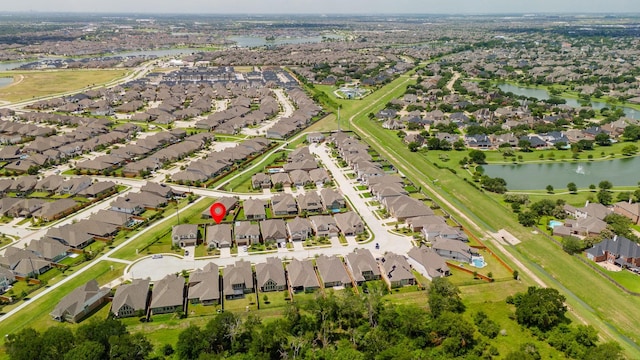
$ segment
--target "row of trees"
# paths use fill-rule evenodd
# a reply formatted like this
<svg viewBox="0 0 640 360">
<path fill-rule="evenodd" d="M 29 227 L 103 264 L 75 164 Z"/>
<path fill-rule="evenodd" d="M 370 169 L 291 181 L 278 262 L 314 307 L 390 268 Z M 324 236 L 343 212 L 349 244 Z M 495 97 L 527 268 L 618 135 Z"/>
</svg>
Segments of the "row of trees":
<svg viewBox="0 0 640 360">
<path fill-rule="evenodd" d="M 30 360 L 37 359 L 60 360 L 98 360 L 105 359 L 132 360 L 148 358 L 154 348 L 143 334 L 130 334 L 124 325 L 118 320 L 108 319 L 99 321 L 94 320 L 78 327 L 74 334 L 69 328 L 62 325 L 48 328 L 45 332 L 41 333 L 31 328 L 24 329 L 14 334 L 9 334 L 6 338 L 5 347 L 10 360 Z"/>
</svg>

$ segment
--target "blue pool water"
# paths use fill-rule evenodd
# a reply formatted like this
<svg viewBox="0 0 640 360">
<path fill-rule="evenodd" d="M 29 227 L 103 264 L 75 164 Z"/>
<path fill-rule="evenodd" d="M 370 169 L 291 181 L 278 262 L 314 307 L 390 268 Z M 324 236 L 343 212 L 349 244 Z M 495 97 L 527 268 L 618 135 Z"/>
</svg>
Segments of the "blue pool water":
<svg viewBox="0 0 640 360">
<path fill-rule="evenodd" d="M 482 268 L 486 266 L 487 265 L 483 257 L 472 257 L 471 261 L 471 265 L 477 268 Z"/>
<path fill-rule="evenodd" d="M 551 220 L 550 222 L 549 220 L 549 226 L 550 228 L 554 228 L 554 227 L 563 225 L 563 223 L 559 221 L 555 220 Z"/>
</svg>

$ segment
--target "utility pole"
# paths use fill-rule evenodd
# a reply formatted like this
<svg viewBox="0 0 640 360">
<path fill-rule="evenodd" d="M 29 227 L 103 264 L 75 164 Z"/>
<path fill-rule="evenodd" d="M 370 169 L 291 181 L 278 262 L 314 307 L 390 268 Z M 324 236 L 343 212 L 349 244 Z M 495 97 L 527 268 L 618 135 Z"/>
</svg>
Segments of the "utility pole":
<svg viewBox="0 0 640 360">
<path fill-rule="evenodd" d="M 337 122 L 338 128 L 338 132 L 342 131 L 340 129 L 340 111 L 341 105 L 338 105 Z"/>
</svg>

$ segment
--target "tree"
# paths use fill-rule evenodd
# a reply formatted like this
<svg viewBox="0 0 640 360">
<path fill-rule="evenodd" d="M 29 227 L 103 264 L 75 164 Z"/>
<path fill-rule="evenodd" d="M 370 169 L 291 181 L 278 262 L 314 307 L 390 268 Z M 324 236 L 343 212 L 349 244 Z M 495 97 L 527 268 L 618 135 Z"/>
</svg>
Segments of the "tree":
<svg viewBox="0 0 640 360">
<path fill-rule="evenodd" d="M 599 132 L 595 137 L 595 143 L 601 146 L 609 146 L 611 145 L 611 141 L 609 136 L 608 134 L 604 132 Z"/>
<path fill-rule="evenodd" d="M 598 202 L 604 205 L 609 205 L 612 203 L 613 197 L 612 193 L 606 190 L 602 189 L 598 192 L 596 196 L 597 196 Z"/>
<path fill-rule="evenodd" d="M 639 151 L 638 146 L 631 144 L 629 145 L 627 145 L 622 148 L 621 153 L 626 156 L 630 156 L 635 154 Z"/>
<path fill-rule="evenodd" d="M 554 187 L 551 185 L 547 185 L 546 189 L 548 193 L 553 194 L 554 192 Z"/>
<path fill-rule="evenodd" d="M 522 225 L 526 227 L 528 227 L 532 226 L 536 224 L 538 220 L 538 216 L 532 211 L 529 210 L 522 212 L 521 211 L 518 215 L 518 222 Z"/>
<path fill-rule="evenodd" d="M 453 143 L 453 147 L 456 151 L 460 151 L 465 149 L 465 145 L 464 140 L 460 139 L 458 139 Z"/>
<path fill-rule="evenodd" d="M 131 335 L 126 335 L 112 336 L 109 341 L 110 345 L 109 359 L 114 359 L 129 360 L 127 359 L 141 360 L 146 359 L 153 349 L 153 347 L 144 335 L 139 333 Z"/>
<path fill-rule="evenodd" d="M 583 245 L 580 239 L 577 238 L 573 236 L 567 236 L 562 238 L 562 247 L 564 251 L 570 254 L 575 254 L 581 252 L 583 249 Z"/>
<path fill-rule="evenodd" d="M 434 325 L 434 330 L 436 334 L 436 342 L 440 342 L 444 352 L 452 357 L 462 356 L 475 345 L 475 340 L 473 336 L 475 331 L 474 325 L 469 322 L 460 314 L 449 312 L 443 312 Z"/>
<path fill-rule="evenodd" d="M 436 318 L 446 311 L 457 313 L 462 313 L 466 309 L 460 297 L 460 291 L 456 286 L 450 283 L 448 279 L 442 277 L 438 277 L 433 280 L 429 288 L 429 297 L 428 302 L 433 317 Z"/>
<path fill-rule="evenodd" d="M 421 145 L 417 142 L 413 141 L 408 144 L 408 149 L 412 152 L 417 152 L 420 146 Z"/>
<path fill-rule="evenodd" d="M 575 194 L 577 193 L 577 185 L 575 183 L 571 182 L 567 184 L 567 188 L 570 193 Z"/>
<path fill-rule="evenodd" d="M 54 326 L 45 331 L 42 336 L 42 344 L 43 352 L 47 354 L 46 358 L 51 359 L 63 359 L 64 355 L 74 347 L 75 341 L 75 337 L 72 332 L 68 327 L 60 326 Z"/>
<path fill-rule="evenodd" d="M 43 342 L 41 335 L 35 330 L 31 328 L 26 328 L 14 334 L 7 335 L 5 345 L 7 353 L 12 360 L 26 360 L 39 359 L 43 358 L 44 353 L 42 344 Z"/>
<path fill-rule="evenodd" d="M 478 164 L 485 164 L 486 158 L 486 154 L 483 152 L 479 150 L 471 150 L 469 153 L 469 157 L 472 162 Z"/>
<path fill-rule="evenodd" d="M 105 358 L 105 348 L 100 342 L 94 341 L 84 341 L 75 346 L 75 347 L 65 354 L 64 360 L 101 360 Z"/>
<path fill-rule="evenodd" d="M 125 325 L 118 320 L 108 318 L 104 320 L 91 320 L 89 323 L 79 326 L 76 331 L 76 335 L 78 342 L 93 341 L 100 343 L 106 354 L 109 354 L 110 347 L 109 340 L 111 336 L 116 336 L 128 334 Z"/>
<path fill-rule="evenodd" d="M 526 343 L 521 345 L 519 350 L 510 353 L 506 355 L 505 360 L 539 360 L 542 358 L 535 344 L 531 343 Z"/>
<path fill-rule="evenodd" d="M 594 348 L 590 349 L 585 355 L 584 360 L 620 360 L 624 359 L 623 350 L 619 344 L 615 342 L 608 342 L 599 345 Z"/>
<path fill-rule="evenodd" d="M 429 150 L 439 150 L 440 148 L 441 140 L 436 137 L 429 137 L 431 138 L 427 139 L 427 146 Z"/>
<path fill-rule="evenodd" d="M 521 139 L 518 143 L 518 147 L 519 147 L 521 151 L 526 152 L 530 152 L 531 150 L 531 143 L 530 141 L 525 139 Z"/>
<path fill-rule="evenodd" d="M 624 130 L 623 133 L 623 137 L 628 140 L 630 141 L 634 141 L 640 139 L 640 126 L 636 125 L 627 125 Z"/>
<path fill-rule="evenodd" d="M 564 304 L 565 297 L 559 293 L 557 289 L 551 288 L 540 288 L 532 286 L 528 288 L 527 293 L 518 293 L 513 298 L 509 297 L 507 301 L 512 300 L 516 308 L 516 319 L 519 324 L 529 327 L 534 327 L 546 332 L 562 322 L 566 321 L 565 314 L 567 310 Z"/>
<path fill-rule="evenodd" d="M 599 188 L 603 190 L 610 190 L 613 186 L 611 182 L 607 180 L 602 180 L 598 185 Z"/>
<path fill-rule="evenodd" d="M 192 325 L 179 334 L 176 346 L 176 352 L 179 359 L 189 360 L 198 358 L 207 348 L 207 342 L 205 339 L 205 335 L 199 327 Z"/>
</svg>

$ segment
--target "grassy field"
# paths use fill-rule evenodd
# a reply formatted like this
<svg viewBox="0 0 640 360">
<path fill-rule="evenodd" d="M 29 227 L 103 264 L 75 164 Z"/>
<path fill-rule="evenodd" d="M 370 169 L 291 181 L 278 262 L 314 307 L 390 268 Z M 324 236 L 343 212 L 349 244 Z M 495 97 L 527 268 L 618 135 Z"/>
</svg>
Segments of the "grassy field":
<svg viewBox="0 0 640 360">
<path fill-rule="evenodd" d="M 13 77 L 15 82 L 5 88 L 0 89 L 0 100 L 12 101 L 13 102 L 32 99 L 50 95 L 58 94 L 81 89 L 99 84 L 107 83 L 126 75 L 126 71 L 122 70 L 57 70 L 55 71 L 40 71 L 6 72 L 0 73 L 0 77 Z"/>
<path fill-rule="evenodd" d="M 170 220 L 160 220 L 160 224 L 152 224 L 153 228 L 133 241 L 125 247 L 114 253 L 112 257 L 128 260 L 134 260 L 140 257 L 147 255 L 147 250 L 141 250 L 147 247 L 152 243 L 160 239 L 170 232 L 173 225 L 177 224 L 177 217 Z M 200 213 L 206 208 L 211 205 L 213 199 L 204 197 L 197 200 L 193 206 L 186 210 L 180 212 L 181 223 L 185 223 L 194 219 L 200 220 Z M 164 217 L 175 214 L 175 206 L 173 205 L 164 211 Z M 186 203 L 180 203 L 181 207 L 186 206 Z M 140 250 L 136 255 L 136 249 Z M 130 236 L 136 235 L 133 232 Z"/>
<path fill-rule="evenodd" d="M 25 327 L 31 327 L 39 331 L 43 331 L 52 326 L 61 324 L 53 320 L 48 314 L 57 306 L 57 301 L 74 289 L 84 284 L 92 279 L 96 279 L 101 286 L 105 284 L 121 275 L 125 265 L 121 263 L 110 262 L 106 261 L 101 261 L 94 266 L 72 280 L 60 286 L 47 295 L 33 302 L 23 310 L 12 316 L 10 321 L 3 322 L 0 328 L 0 344 L 4 341 L 5 335 L 16 332 Z M 107 315 L 109 304 L 105 305 L 107 310 L 102 309 L 97 313 Z M 0 358 L 5 358 L 4 347 L 0 345 Z M 62 326 L 67 326 L 73 328 L 77 327 L 77 324 L 62 323 Z"/>
<path fill-rule="evenodd" d="M 623 336 L 633 337 L 640 332 L 640 317 L 630 309 L 640 307 L 640 299 L 628 296 L 583 264 L 543 238 L 520 226 L 512 212 L 494 199 L 479 191 L 463 180 L 446 169 L 440 169 L 434 166 L 427 156 L 411 153 L 394 132 L 383 129 L 377 121 L 368 119 L 368 114 L 382 109 L 387 102 L 402 95 L 407 85 L 414 81 L 406 77 L 401 77 L 363 100 L 349 101 L 335 100 L 344 107 L 342 111 L 344 118 L 353 118 L 353 123 L 361 129 L 353 128 L 379 153 L 397 166 L 402 173 L 426 190 L 430 187 L 482 228 L 476 230 L 482 232 L 505 228 L 524 242 L 516 248 L 508 248 L 511 253 L 550 285 L 558 288 L 567 298 L 567 303 L 580 318 L 593 325 L 605 338 L 619 341 L 629 356 L 640 357 L 640 349 Z M 505 291 L 499 295 L 505 297 L 514 291 Z M 359 110 L 350 104 L 360 102 Z M 459 219 L 464 225 L 471 226 L 463 220 Z M 453 214 L 457 213 L 452 209 L 446 209 Z M 530 280 L 524 279 L 528 284 L 532 284 Z"/>
</svg>

